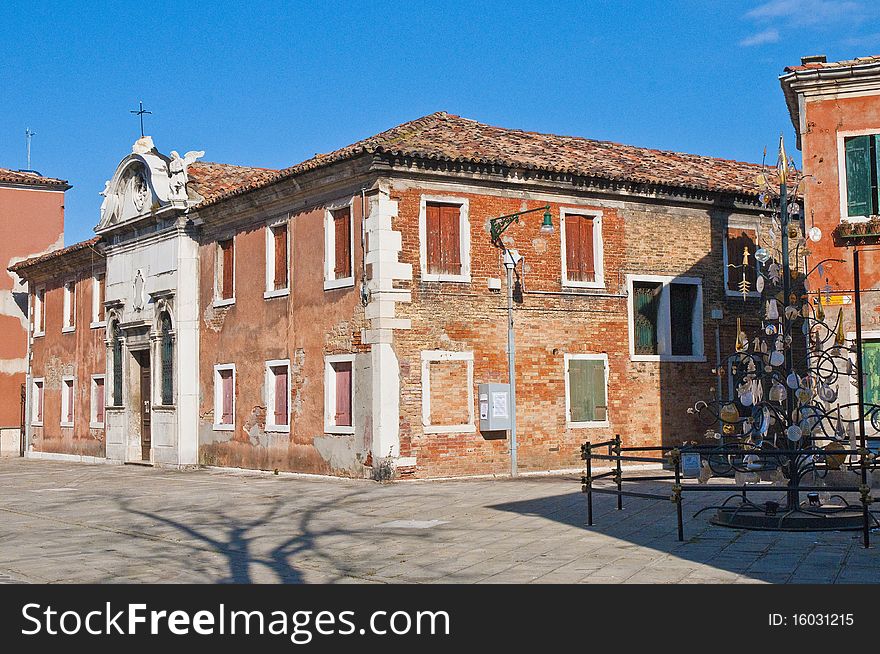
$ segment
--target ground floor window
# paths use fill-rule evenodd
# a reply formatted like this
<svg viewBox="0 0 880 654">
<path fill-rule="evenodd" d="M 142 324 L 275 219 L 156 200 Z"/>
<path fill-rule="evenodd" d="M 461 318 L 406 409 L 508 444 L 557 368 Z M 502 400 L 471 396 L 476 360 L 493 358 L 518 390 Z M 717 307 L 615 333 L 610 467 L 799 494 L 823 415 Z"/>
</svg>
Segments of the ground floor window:
<svg viewBox="0 0 880 654">
<path fill-rule="evenodd" d="M 290 427 L 289 402 L 290 389 L 289 380 L 289 360 L 275 360 L 266 362 L 265 396 L 267 408 L 266 417 L 266 431 L 289 431 Z"/>
<path fill-rule="evenodd" d="M 91 396 L 91 408 L 90 427 L 95 428 L 102 428 L 104 424 L 105 394 L 104 375 L 97 375 L 92 377 Z"/>
<path fill-rule="evenodd" d="M 474 411 L 473 352 L 460 352 L 435 350 L 421 352 L 422 370 L 422 404 L 424 433 L 475 432 Z"/>
<path fill-rule="evenodd" d="M 569 426 L 587 426 L 606 425 L 608 420 L 607 397 L 608 375 L 608 360 L 606 354 L 565 354 L 566 420 Z"/>
<path fill-rule="evenodd" d="M 234 428 L 235 402 L 235 364 L 219 364 L 214 366 L 214 429 L 230 430 Z"/>
<path fill-rule="evenodd" d="M 32 420 L 31 424 L 35 426 L 40 426 L 43 424 L 44 406 L 44 381 L 41 377 L 32 381 Z"/>
<path fill-rule="evenodd" d="M 74 381 L 73 377 L 63 377 L 62 382 L 61 413 L 61 426 L 66 427 L 72 427 L 74 420 Z"/>
<path fill-rule="evenodd" d="M 354 354 L 336 355 L 326 357 L 325 372 L 325 430 L 329 433 L 354 433 L 353 409 L 354 405 Z"/>
</svg>

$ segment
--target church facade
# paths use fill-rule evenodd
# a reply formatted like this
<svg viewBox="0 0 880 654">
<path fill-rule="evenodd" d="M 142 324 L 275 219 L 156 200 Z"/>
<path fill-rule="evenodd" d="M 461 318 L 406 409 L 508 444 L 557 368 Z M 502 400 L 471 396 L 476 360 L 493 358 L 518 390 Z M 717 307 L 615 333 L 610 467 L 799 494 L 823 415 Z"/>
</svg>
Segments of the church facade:
<svg viewBox="0 0 880 654">
<path fill-rule="evenodd" d="M 762 230 L 755 165 L 610 143 L 498 128 L 439 112 L 280 171 L 203 162 L 201 152 L 162 154 L 147 136 L 138 141 L 107 184 L 95 239 L 12 266 L 29 283 L 31 302 L 27 456 L 177 466 L 207 465 L 353 476 L 503 474 L 510 468 L 510 445 L 506 432 L 481 432 L 479 384 L 507 381 L 506 309 L 501 250 L 489 238 L 492 217 L 548 206 L 556 229 L 549 234 L 526 215 L 503 234 L 503 244 L 523 257 L 516 276 L 518 462 L 522 472 L 576 468 L 581 443 L 621 435 L 627 444 L 666 444 L 703 437 L 686 408 L 729 391 L 713 371 L 717 344 L 729 351 L 738 316 L 757 315 L 755 292 L 741 284 L 754 272 L 738 264 L 745 249 L 753 251 Z"/>
</svg>

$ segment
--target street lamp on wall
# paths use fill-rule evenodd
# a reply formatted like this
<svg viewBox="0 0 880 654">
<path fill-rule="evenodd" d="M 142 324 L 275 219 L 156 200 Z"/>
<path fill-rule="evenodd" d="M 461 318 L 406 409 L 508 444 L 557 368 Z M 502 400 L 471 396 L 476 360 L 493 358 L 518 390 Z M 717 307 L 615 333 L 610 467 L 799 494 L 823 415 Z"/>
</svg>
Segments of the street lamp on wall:
<svg viewBox="0 0 880 654">
<path fill-rule="evenodd" d="M 540 211 L 544 212 L 540 233 L 549 234 L 555 232 L 549 205 L 544 206 L 498 217 L 490 220 L 490 232 L 492 244 L 503 251 L 503 264 L 506 269 L 508 310 L 508 370 L 510 394 L 510 455 L 511 477 L 517 476 L 516 406 L 515 363 L 515 346 L 513 312 L 513 274 L 516 267 L 523 258 L 518 251 L 509 249 L 502 242 L 501 237 L 506 230 L 523 215 Z"/>
</svg>

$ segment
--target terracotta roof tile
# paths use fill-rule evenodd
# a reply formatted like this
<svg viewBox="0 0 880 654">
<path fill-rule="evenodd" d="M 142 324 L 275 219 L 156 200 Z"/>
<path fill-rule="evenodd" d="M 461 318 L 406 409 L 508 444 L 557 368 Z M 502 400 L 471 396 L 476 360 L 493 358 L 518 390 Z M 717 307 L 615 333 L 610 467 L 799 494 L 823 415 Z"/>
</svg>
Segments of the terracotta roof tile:
<svg viewBox="0 0 880 654">
<path fill-rule="evenodd" d="M 278 171 L 270 169 L 209 162 L 196 161 L 188 167 L 188 176 L 194 184 L 195 190 L 205 199 L 203 203 L 208 203 L 217 198 L 228 194 L 232 191 L 244 187 L 249 187 L 257 185 L 274 177 Z"/>
<path fill-rule="evenodd" d="M 761 169 L 760 165 L 697 155 L 643 148 L 616 143 L 496 127 L 443 112 L 438 112 L 403 124 L 330 153 L 322 154 L 275 173 L 264 172 L 247 180 L 241 185 L 206 199 L 202 206 L 311 170 L 366 153 L 384 153 L 430 159 L 498 164 L 502 166 L 544 170 L 610 180 L 662 185 L 700 190 L 758 195 L 755 176 Z"/>
<path fill-rule="evenodd" d="M 14 272 L 50 261 L 85 249 L 94 247 L 101 241 L 101 237 L 94 237 L 88 240 L 76 243 L 66 247 L 48 252 L 31 258 L 20 261 L 9 267 L 8 270 Z"/>
<path fill-rule="evenodd" d="M 59 179 L 55 178 L 45 177 L 33 171 L 23 171 L 0 168 L 0 183 L 9 183 L 22 185 L 45 186 L 69 186 L 66 180 Z"/>
<path fill-rule="evenodd" d="M 804 64 L 786 67 L 784 72 L 791 72 L 815 70 L 828 69 L 839 69 L 862 65 L 880 64 L 880 55 L 874 55 L 847 60 L 843 60 L 835 62 L 812 62 Z"/>
</svg>

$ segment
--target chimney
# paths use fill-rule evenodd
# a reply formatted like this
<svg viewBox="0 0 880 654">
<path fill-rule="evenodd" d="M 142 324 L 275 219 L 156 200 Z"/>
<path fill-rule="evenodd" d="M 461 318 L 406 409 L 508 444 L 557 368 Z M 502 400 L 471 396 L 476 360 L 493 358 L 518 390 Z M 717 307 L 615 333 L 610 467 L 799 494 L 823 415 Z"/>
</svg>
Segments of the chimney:
<svg viewBox="0 0 880 654">
<path fill-rule="evenodd" d="M 808 56 L 801 57 L 801 65 L 818 64 L 823 64 L 827 62 L 827 58 L 826 55 L 812 55 Z"/>
</svg>

